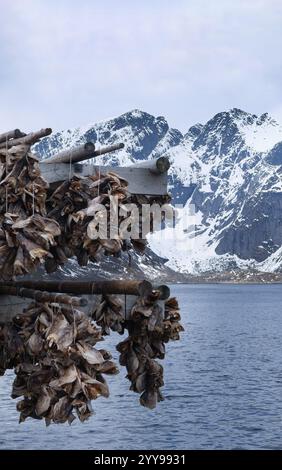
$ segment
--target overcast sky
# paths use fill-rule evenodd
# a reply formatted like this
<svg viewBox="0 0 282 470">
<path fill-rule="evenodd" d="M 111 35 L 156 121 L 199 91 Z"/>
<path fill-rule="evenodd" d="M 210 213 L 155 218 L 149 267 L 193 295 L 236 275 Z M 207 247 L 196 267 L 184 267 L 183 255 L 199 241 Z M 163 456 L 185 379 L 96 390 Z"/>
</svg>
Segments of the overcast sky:
<svg viewBox="0 0 282 470">
<path fill-rule="evenodd" d="M 218 112 L 235 107 L 257 114 L 267 111 L 282 121 L 282 0 L 199 0 L 144 0 L 140 2 L 129 0 L 0 0 L 1 12 L 0 45 L 0 131 L 18 127 L 26 131 L 48 126 L 58 129 L 74 127 L 114 116 L 135 108 L 166 117 L 170 125 L 184 131 L 195 122 L 204 122 Z"/>
</svg>

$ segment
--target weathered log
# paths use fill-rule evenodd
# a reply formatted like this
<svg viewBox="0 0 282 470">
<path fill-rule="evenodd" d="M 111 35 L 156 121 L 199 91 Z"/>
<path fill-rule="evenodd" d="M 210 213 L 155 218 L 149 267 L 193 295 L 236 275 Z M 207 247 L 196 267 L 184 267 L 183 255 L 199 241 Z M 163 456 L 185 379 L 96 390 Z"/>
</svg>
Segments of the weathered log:
<svg viewBox="0 0 282 470">
<path fill-rule="evenodd" d="M 87 152 L 86 153 L 84 149 L 85 154 L 83 154 L 82 147 L 79 147 L 76 149 L 71 150 L 71 149 L 53 156 L 43 161 L 45 163 L 51 164 L 52 163 L 66 163 L 73 162 L 73 163 L 91 159 L 123 148 L 125 144 L 120 143 L 109 146 L 100 148 L 100 149 L 93 151 Z M 84 145 L 92 144 L 93 146 L 95 145 L 90 142 Z M 77 150 L 77 154 L 75 153 Z"/>
<path fill-rule="evenodd" d="M 86 281 L 43 281 L 24 280 L 22 281 L 13 281 L 5 282 L 5 286 L 22 287 L 39 290 L 42 289 L 49 292 L 57 292 L 79 294 L 93 294 L 97 295 L 102 294 L 117 294 L 140 295 L 140 293 L 146 290 L 147 292 L 152 291 L 153 288 L 150 282 L 146 281 L 126 280 L 94 281 L 96 282 Z"/>
<path fill-rule="evenodd" d="M 21 280 L 23 281 L 9 281 L 4 283 L 3 285 L 8 287 L 9 286 L 19 288 L 21 287 L 38 290 L 42 289 L 48 292 L 57 292 L 74 294 L 79 295 L 92 295 L 109 294 L 124 295 L 149 295 L 154 290 L 161 291 L 160 299 L 164 300 L 168 298 L 170 294 L 170 290 L 168 286 L 164 285 L 158 286 L 153 286 L 150 282 L 145 280 L 141 281 L 135 280 L 121 280 L 89 281 L 48 281 Z"/>
<path fill-rule="evenodd" d="M 27 136 L 26 135 L 26 134 L 22 132 L 18 129 L 14 129 L 14 130 L 9 131 L 5 133 L 0 134 L 0 143 L 5 142 L 5 145 L 7 141 L 11 139 L 16 139 Z"/>
<path fill-rule="evenodd" d="M 131 168 L 145 168 L 149 169 L 151 173 L 156 174 L 161 174 L 165 173 L 169 170 L 170 166 L 170 162 L 168 157 L 164 156 L 158 158 L 157 159 L 147 160 L 141 163 L 135 164 L 128 167 Z"/>
<path fill-rule="evenodd" d="M 124 144 L 122 143 L 117 143 L 119 144 L 114 144 L 110 146 L 103 147 L 95 151 L 93 156 L 95 157 L 116 151 L 121 149 L 124 148 Z"/>
<path fill-rule="evenodd" d="M 0 148 L 6 148 L 4 147 L 10 148 L 17 145 L 21 144 L 28 145 L 32 145 L 38 141 L 39 139 L 49 135 L 53 132 L 51 128 L 45 128 L 38 131 L 28 134 L 23 137 L 21 137 L 0 143 Z"/>
<path fill-rule="evenodd" d="M 89 142 L 85 143 L 85 144 L 75 148 L 66 150 L 59 153 L 51 157 L 44 160 L 43 159 L 44 163 L 73 163 L 81 161 L 92 157 L 95 150 L 95 146 L 93 142 Z"/>
<path fill-rule="evenodd" d="M 43 302 L 60 303 L 75 306 L 84 306 L 88 304 L 87 299 L 83 298 L 73 297 L 63 294 L 56 293 L 52 293 L 45 291 L 36 290 L 18 286 L 6 285 L 1 284 L 0 287 L 0 294 L 28 298 L 36 300 L 38 302 Z"/>
</svg>

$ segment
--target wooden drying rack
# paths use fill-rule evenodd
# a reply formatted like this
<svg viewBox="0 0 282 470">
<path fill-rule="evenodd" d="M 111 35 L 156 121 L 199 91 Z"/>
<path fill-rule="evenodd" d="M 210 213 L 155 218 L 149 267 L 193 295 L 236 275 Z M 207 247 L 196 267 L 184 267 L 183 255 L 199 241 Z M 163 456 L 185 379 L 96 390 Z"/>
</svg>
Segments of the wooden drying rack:
<svg viewBox="0 0 282 470">
<path fill-rule="evenodd" d="M 112 294 L 123 295 L 127 296 L 126 311 L 136 301 L 136 297 L 156 290 L 160 291 L 160 304 L 169 297 L 170 293 L 168 286 L 154 286 L 148 281 L 125 280 L 95 281 L 70 281 L 66 280 L 52 281 L 23 279 L 18 281 L 0 281 L 0 310 L 1 314 L 0 321 L 4 323 L 22 312 L 23 308 L 27 306 L 31 299 L 38 301 L 55 303 L 59 301 L 72 307 L 78 307 L 85 310 L 94 305 L 102 294 Z M 102 173 L 115 172 L 128 182 L 128 190 L 133 194 L 143 194 L 155 196 L 162 196 L 167 194 L 168 177 L 167 173 L 170 166 L 169 159 L 165 156 L 124 167 L 114 166 L 103 166 L 93 163 L 97 157 L 123 149 L 125 144 L 120 143 L 96 149 L 93 142 L 88 142 L 78 147 L 61 152 L 40 162 L 40 169 L 42 175 L 50 185 L 58 184 L 72 176 L 89 176 L 98 172 Z M 52 130 L 48 128 L 27 135 L 18 129 L 0 135 L 0 150 L 4 148 L 10 149 L 15 145 L 30 145 L 38 141 L 38 139 L 50 135 Z M 91 163 L 80 163 L 91 160 Z"/>
</svg>

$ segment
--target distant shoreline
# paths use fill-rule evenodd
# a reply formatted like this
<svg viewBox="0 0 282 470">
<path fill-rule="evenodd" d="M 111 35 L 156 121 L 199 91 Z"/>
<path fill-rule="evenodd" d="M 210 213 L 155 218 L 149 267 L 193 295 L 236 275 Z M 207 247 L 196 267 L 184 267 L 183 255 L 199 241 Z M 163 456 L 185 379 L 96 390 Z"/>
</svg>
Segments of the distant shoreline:
<svg viewBox="0 0 282 470">
<path fill-rule="evenodd" d="M 204 274 L 201 276 L 191 276 L 183 274 L 181 279 L 165 277 L 164 281 L 168 283 L 181 284 L 220 284 L 249 285 L 256 284 L 260 285 L 265 284 L 282 284 L 282 273 L 248 273 L 240 272 L 234 273 L 226 272 L 221 274 L 215 273 Z M 176 273 L 180 275 L 182 273 Z"/>
<path fill-rule="evenodd" d="M 204 284 L 211 285 L 218 285 L 222 284 L 227 285 L 271 285 L 275 284 L 278 285 L 282 284 L 282 280 L 278 281 L 231 281 L 220 281 L 204 280 L 200 280 L 198 281 L 182 281 L 184 282 L 165 281 L 169 284 L 178 285 L 200 285 Z"/>
</svg>

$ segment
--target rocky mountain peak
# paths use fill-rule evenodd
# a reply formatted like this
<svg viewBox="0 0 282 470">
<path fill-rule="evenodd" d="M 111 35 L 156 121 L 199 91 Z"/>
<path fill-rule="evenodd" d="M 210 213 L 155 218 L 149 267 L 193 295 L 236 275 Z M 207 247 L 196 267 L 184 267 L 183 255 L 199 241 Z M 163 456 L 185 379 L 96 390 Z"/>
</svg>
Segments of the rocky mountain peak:
<svg viewBox="0 0 282 470">
<path fill-rule="evenodd" d="M 201 133 L 203 129 L 203 124 L 199 123 L 197 123 L 189 128 L 187 133 L 184 136 L 184 138 L 189 140 L 194 141 Z"/>
</svg>

